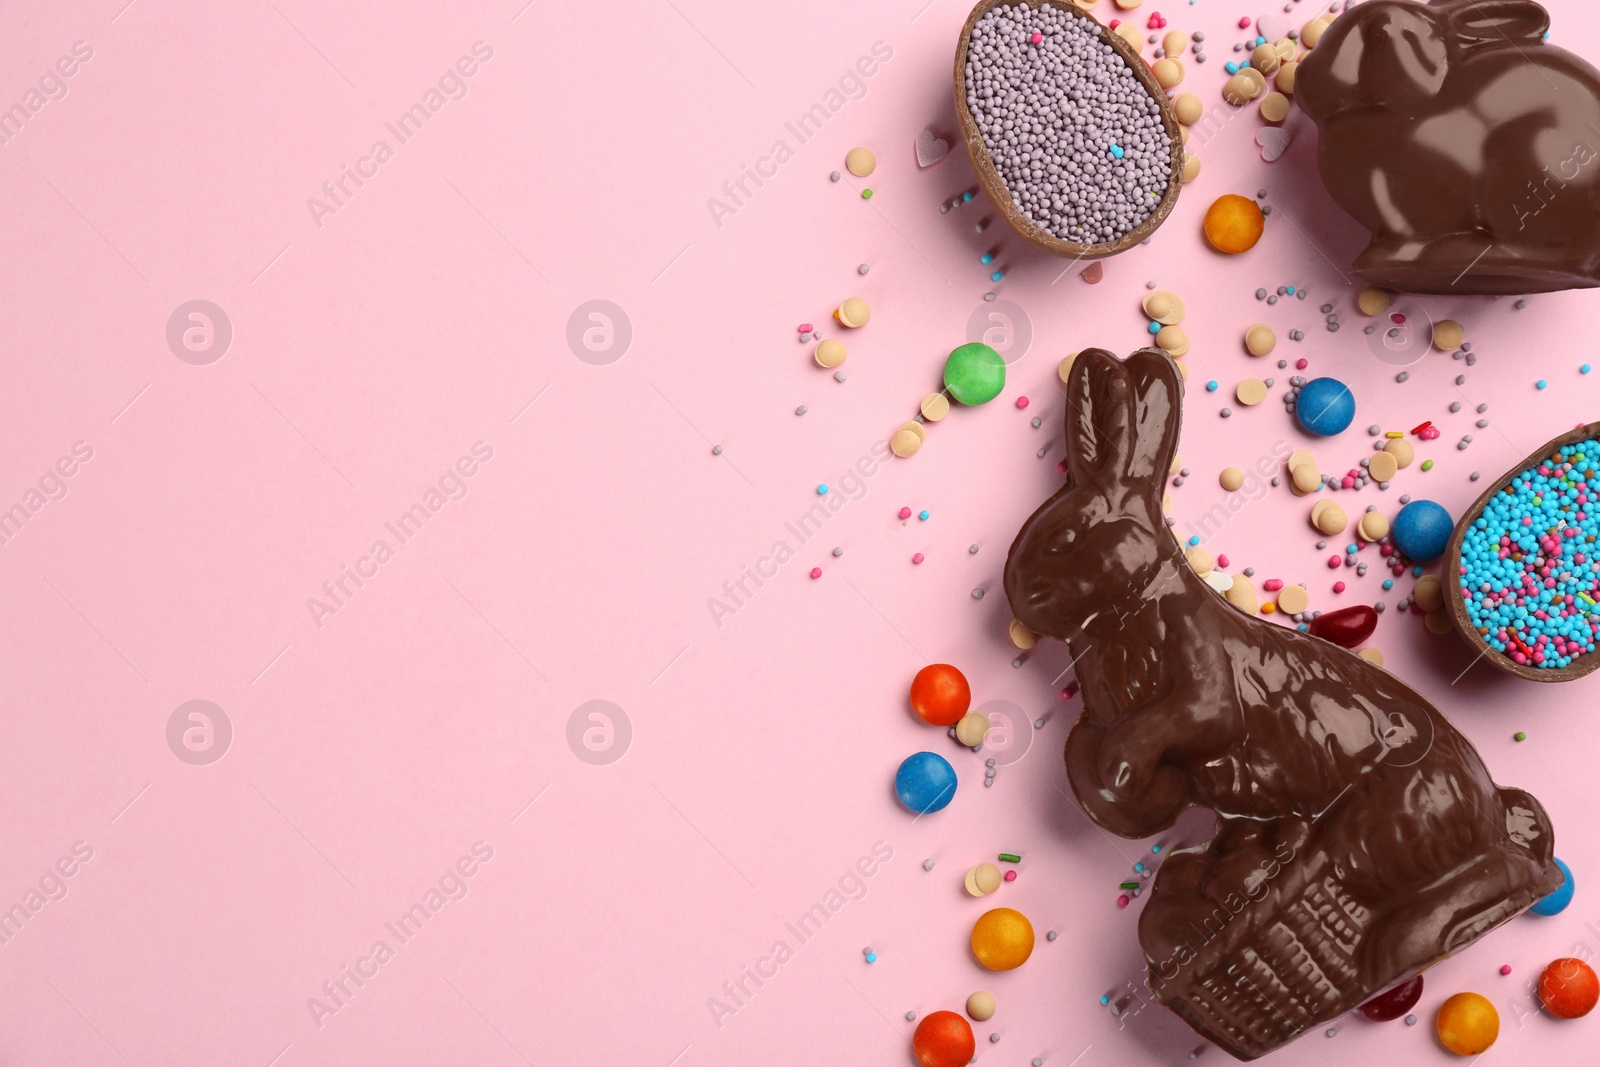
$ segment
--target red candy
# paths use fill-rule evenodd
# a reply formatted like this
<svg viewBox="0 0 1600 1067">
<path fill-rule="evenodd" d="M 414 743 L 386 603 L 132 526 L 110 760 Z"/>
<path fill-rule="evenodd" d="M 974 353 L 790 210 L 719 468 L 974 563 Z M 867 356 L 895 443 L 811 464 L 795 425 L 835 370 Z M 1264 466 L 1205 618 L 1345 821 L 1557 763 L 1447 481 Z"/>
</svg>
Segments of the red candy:
<svg viewBox="0 0 1600 1067">
<path fill-rule="evenodd" d="M 1392 1020 L 1401 1017 L 1411 1010 L 1419 1001 L 1423 986 L 1423 976 L 1419 973 L 1414 978 L 1375 997 L 1362 1005 L 1360 1010 L 1368 1019 L 1379 1022 Z"/>
<path fill-rule="evenodd" d="M 974 1035 L 968 1022 L 954 1011 L 936 1011 L 923 1018 L 916 1027 L 912 1041 L 913 1049 L 922 1067 L 965 1067 L 974 1056 L 976 1048 Z"/>
<path fill-rule="evenodd" d="M 942 726 L 955 725 L 970 709 L 971 694 L 969 683 L 959 669 L 947 664 L 931 664 L 918 672 L 910 689 L 911 706 L 918 716 L 931 725 Z"/>
<path fill-rule="evenodd" d="M 1600 981 L 1591 967 L 1581 960 L 1574 958 L 1561 958 L 1553 961 L 1546 967 L 1538 983 L 1538 994 L 1546 1009 L 1559 1018 L 1568 1019 L 1577 1018 L 1588 1014 L 1600 999 Z"/>
<path fill-rule="evenodd" d="M 1375 609 L 1366 605 L 1357 605 L 1316 616 L 1310 623 L 1309 632 L 1314 636 L 1324 639 L 1348 649 L 1352 649 L 1366 641 L 1376 629 L 1378 615 Z"/>
</svg>

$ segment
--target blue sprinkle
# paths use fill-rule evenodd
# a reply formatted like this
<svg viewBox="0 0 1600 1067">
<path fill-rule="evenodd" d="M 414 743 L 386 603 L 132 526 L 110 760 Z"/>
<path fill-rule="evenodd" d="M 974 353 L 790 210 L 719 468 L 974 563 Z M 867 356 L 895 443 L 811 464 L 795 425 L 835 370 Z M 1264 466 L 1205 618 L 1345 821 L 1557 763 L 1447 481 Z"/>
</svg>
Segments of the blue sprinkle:
<svg viewBox="0 0 1600 1067">
<path fill-rule="evenodd" d="M 826 495 L 829 490 L 828 484 L 819 484 L 816 491 L 818 495 Z"/>
<path fill-rule="evenodd" d="M 1188 542 L 1192 547 L 1198 546 L 1201 542 L 1199 536 L 1191 536 Z"/>
<path fill-rule="evenodd" d="M 962 194 L 962 202 L 970 202 L 973 198 L 973 193 L 969 191 Z"/>
<path fill-rule="evenodd" d="M 865 960 L 868 964 L 875 963 L 877 959 L 877 955 L 873 952 L 870 951 L 865 954 Z"/>
<path fill-rule="evenodd" d="M 1100 1004 L 1103 1006 L 1110 1004 L 1110 997 L 1107 995 L 1102 995 L 1099 999 Z"/>
<path fill-rule="evenodd" d="M 1003 277 L 1003 273 L 997 270 L 991 274 L 991 280 L 995 282 L 1001 281 Z"/>
<path fill-rule="evenodd" d="M 1296 288 L 1293 286 L 1286 286 L 1286 294 L 1292 296 L 1296 294 Z"/>
<path fill-rule="evenodd" d="M 919 512 L 919 519 L 925 521 L 930 518 L 930 512 L 925 509 Z"/>
<path fill-rule="evenodd" d="M 1116 158 L 1120 159 L 1125 156 L 1125 152 L 1121 147 L 1114 143 L 1109 146 L 1110 153 Z"/>
<path fill-rule="evenodd" d="M 1152 846 L 1151 851 L 1155 854 L 1159 854 L 1162 850 L 1162 845 L 1158 843 L 1153 845 Z"/>
<path fill-rule="evenodd" d="M 991 253 L 984 253 L 980 258 L 980 262 L 985 265 L 992 263 L 994 258 Z"/>
<path fill-rule="evenodd" d="M 1387 591 L 1393 589 L 1394 583 L 1392 579 L 1385 579 L 1382 584 L 1382 588 Z"/>
<path fill-rule="evenodd" d="M 1581 365 L 1579 369 L 1581 374 L 1586 374 L 1590 373 L 1591 369 L 1590 364 L 1586 363 Z"/>
<path fill-rule="evenodd" d="M 1145 867 L 1144 862 L 1136 862 L 1134 865 L 1134 869 L 1136 872 L 1140 872 L 1144 871 Z"/>
<path fill-rule="evenodd" d="M 1536 382 L 1536 389 L 1543 390 L 1547 388 L 1547 380 L 1541 379 Z"/>
<path fill-rule="evenodd" d="M 1267 43 L 1266 37 L 1258 35 L 1255 40 L 1254 44 L 1258 47 Z"/>
<path fill-rule="evenodd" d="M 1225 64 L 1225 69 L 1228 74 L 1237 74 L 1240 68 L 1237 63 L 1230 61 Z"/>
<path fill-rule="evenodd" d="M 1148 332 L 1153 335 L 1158 333 L 1162 328 L 1162 324 L 1156 321 L 1151 321 L 1148 325 Z"/>
<path fill-rule="evenodd" d="M 1219 383 L 1214 380 L 1206 382 L 1206 387 L 1207 391 L 1214 392 L 1219 388 Z"/>
</svg>

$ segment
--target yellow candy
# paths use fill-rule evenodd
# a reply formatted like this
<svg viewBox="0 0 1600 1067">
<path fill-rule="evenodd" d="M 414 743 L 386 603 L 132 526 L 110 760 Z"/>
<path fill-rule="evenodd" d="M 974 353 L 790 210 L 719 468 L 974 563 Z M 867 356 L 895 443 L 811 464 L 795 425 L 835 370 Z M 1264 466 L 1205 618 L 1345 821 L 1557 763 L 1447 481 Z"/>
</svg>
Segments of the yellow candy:
<svg viewBox="0 0 1600 1067">
<path fill-rule="evenodd" d="M 1204 233 L 1209 243 L 1218 250 L 1230 254 L 1242 253 L 1254 247 L 1264 231 L 1264 217 L 1260 207 L 1251 199 L 1233 193 L 1217 198 L 1207 211 L 1204 220 Z"/>
<path fill-rule="evenodd" d="M 1028 959 L 1034 947 L 1034 931 L 1028 919 L 1018 911 L 1008 908 L 997 908 L 984 913 L 975 923 L 971 937 L 972 949 L 979 962 L 991 970 L 1009 970 L 1018 967 Z"/>
<path fill-rule="evenodd" d="M 1499 1018 L 1496 1009 L 1486 997 L 1471 991 L 1452 995 L 1439 1009 L 1436 1025 L 1440 1041 L 1451 1051 L 1462 1056 L 1476 1056 L 1491 1047 L 1499 1035 Z"/>
</svg>

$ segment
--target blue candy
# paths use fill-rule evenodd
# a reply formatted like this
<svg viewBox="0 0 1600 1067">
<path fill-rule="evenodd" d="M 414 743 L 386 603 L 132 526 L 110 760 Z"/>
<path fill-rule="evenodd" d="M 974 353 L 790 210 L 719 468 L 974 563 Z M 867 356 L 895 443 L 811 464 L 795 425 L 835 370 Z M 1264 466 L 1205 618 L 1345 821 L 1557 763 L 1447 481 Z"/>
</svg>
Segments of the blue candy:
<svg viewBox="0 0 1600 1067">
<path fill-rule="evenodd" d="M 1575 891 L 1574 876 L 1566 863 L 1557 857 L 1553 860 L 1565 878 L 1561 887 L 1533 904 L 1529 909 L 1531 913 L 1542 916 L 1553 916 L 1565 909 L 1572 901 Z"/>
<path fill-rule="evenodd" d="M 938 754 L 924 751 L 913 754 L 903 761 L 895 775 L 895 788 L 899 799 L 906 808 L 915 813 L 924 814 L 941 810 L 949 804 L 955 793 L 957 785 L 956 773 L 950 763 Z"/>
<path fill-rule="evenodd" d="M 1301 388 L 1295 401 L 1296 418 L 1303 429 L 1316 436 L 1333 436 L 1346 430 L 1354 419 L 1356 407 L 1354 398 L 1347 386 L 1337 379 L 1324 377 L 1311 380 Z"/>
<path fill-rule="evenodd" d="M 1403 506 L 1393 521 L 1391 535 L 1394 544 L 1405 556 L 1414 561 L 1427 562 L 1437 559 L 1444 554 L 1454 526 L 1451 516 L 1441 505 L 1429 500 L 1417 500 Z"/>
</svg>

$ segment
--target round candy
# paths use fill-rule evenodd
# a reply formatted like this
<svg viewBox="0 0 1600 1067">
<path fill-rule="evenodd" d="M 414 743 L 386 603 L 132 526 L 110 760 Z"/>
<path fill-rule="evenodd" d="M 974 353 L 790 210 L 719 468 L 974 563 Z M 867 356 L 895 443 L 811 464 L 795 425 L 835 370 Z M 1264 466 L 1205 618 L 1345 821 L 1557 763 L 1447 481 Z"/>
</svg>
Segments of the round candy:
<svg viewBox="0 0 1600 1067">
<path fill-rule="evenodd" d="M 1003 389 L 1005 382 L 1005 364 L 999 352 L 982 342 L 973 342 L 958 347 L 951 352 L 944 367 L 944 381 L 949 394 L 959 402 L 968 405 L 980 405 L 994 399 Z"/>
<path fill-rule="evenodd" d="M 864 147 L 854 147 L 847 153 L 845 161 L 847 170 L 853 175 L 859 177 L 869 176 L 875 169 L 876 162 L 874 153 Z"/>
<path fill-rule="evenodd" d="M 980 1022 L 989 1020 L 996 1012 L 996 1001 L 992 994 L 984 991 L 978 991 L 971 994 L 966 1003 L 966 1011 L 971 1018 Z"/>
<path fill-rule="evenodd" d="M 857 297 L 850 297 L 845 300 L 835 312 L 835 317 L 846 327 L 853 328 L 864 326 L 871 319 L 871 308 L 864 299 Z"/>
<path fill-rule="evenodd" d="M 1492 1003 L 1484 996 L 1470 991 L 1452 995 L 1439 1009 L 1436 1025 L 1439 1038 L 1446 1048 L 1460 1056 L 1475 1056 L 1485 1051 L 1494 1044 L 1499 1032 L 1499 1016 Z"/>
<path fill-rule="evenodd" d="M 1207 210 L 1203 225 L 1204 233 L 1209 243 L 1219 251 L 1231 254 L 1243 253 L 1254 247 L 1264 232 L 1264 215 L 1253 199 L 1235 194 L 1227 194 L 1217 199 Z"/>
<path fill-rule="evenodd" d="M 912 1039 L 913 1050 L 922 1067 L 963 1067 L 970 1062 L 976 1051 L 975 1039 L 970 1026 L 958 1013 L 947 1011 L 937 1011 L 925 1016 L 917 1026 Z"/>
<path fill-rule="evenodd" d="M 1587 1015 L 1600 1001 L 1600 980 L 1588 964 L 1578 958 L 1561 958 L 1553 961 L 1546 967 L 1538 983 L 1538 994 L 1545 1007 L 1558 1018 L 1571 1019 Z"/>
<path fill-rule="evenodd" d="M 1401 508 L 1393 521 L 1391 535 L 1395 546 L 1409 559 L 1423 563 L 1437 559 L 1444 554 L 1454 525 L 1451 515 L 1440 505 L 1430 500 L 1415 500 Z"/>
<path fill-rule="evenodd" d="M 913 681 L 910 692 L 911 706 L 918 716 L 931 725 L 950 726 L 958 722 L 969 710 L 971 698 L 969 683 L 960 670 L 949 664 L 936 663 L 928 665 L 918 672 Z"/>
<path fill-rule="evenodd" d="M 1018 911 L 1008 908 L 997 908 L 983 914 L 974 925 L 971 937 L 971 946 L 978 961 L 991 970 L 1009 970 L 1018 967 L 1028 959 L 1034 946 L 1034 932 L 1030 921 Z"/>
<path fill-rule="evenodd" d="M 940 811 L 949 804 L 957 789 L 957 778 L 951 763 L 933 752 L 918 752 L 906 758 L 899 767 L 895 779 L 895 790 L 902 804 L 914 813 L 923 814 Z"/>
<path fill-rule="evenodd" d="M 1420 999 L 1423 987 L 1423 975 L 1419 974 L 1411 979 L 1375 997 L 1360 1006 L 1362 1014 L 1372 1021 L 1388 1021 L 1401 1017 L 1410 1011 Z"/>
<path fill-rule="evenodd" d="M 1298 422 L 1305 431 L 1317 436 L 1332 436 L 1342 432 L 1350 425 L 1355 415 L 1355 400 L 1348 387 L 1342 382 L 1333 378 L 1324 377 L 1310 380 L 1301 389 L 1295 403 L 1295 411 Z"/>
<path fill-rule="evenodd" d="M 1553 916 L 1565 909 L 1572 901 L 1575 890 L 1575 882 L 1573 874 L 1567 864 L 1558 857 L 1553 860 L 1564 876 L 1564 882 L 1558 889 L 1534 903 L 1529 909 L 1531 913 L 1542 916 Z"/>
<path fill-rule="evenodd" d="M 980 712 L 973 711 L 966 714 L 956 725 L 957 740 L 963 745 L 970 747 L 981 745 L 990 727 L 989 717 Z"/>
</svg>

